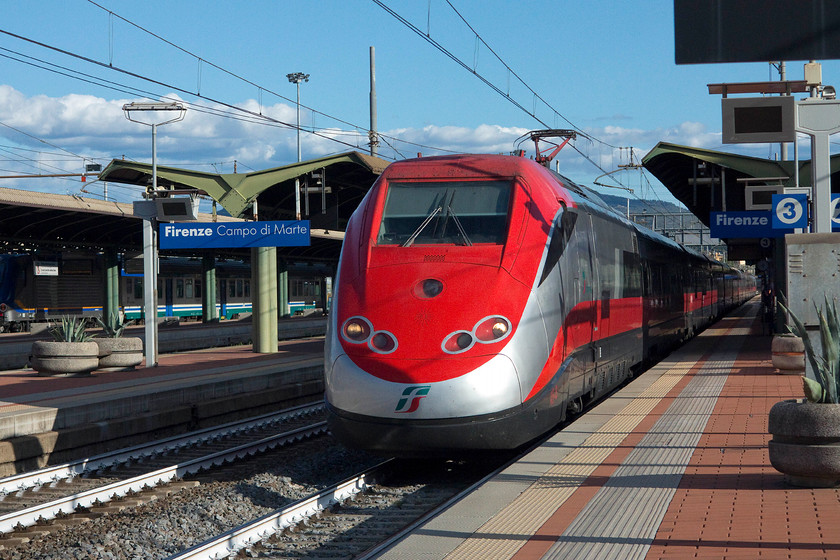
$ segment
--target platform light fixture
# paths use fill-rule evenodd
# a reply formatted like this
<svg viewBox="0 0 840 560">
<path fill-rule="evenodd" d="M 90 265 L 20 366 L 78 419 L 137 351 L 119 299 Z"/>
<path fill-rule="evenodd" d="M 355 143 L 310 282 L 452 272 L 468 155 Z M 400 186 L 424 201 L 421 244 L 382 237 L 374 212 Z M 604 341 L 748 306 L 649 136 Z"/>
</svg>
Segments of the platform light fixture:
<svg viewBox="0 0 840 560">
<path fill-rule="evenodd" d="M 300 124 L 300 82 L 308 82 L 310 75 L 300 72 L 286 74 L 289 81 L 296 84 L 297 94 L 297 161 L 301 163 L 302 157 L 301 147 Z"/>
<path fill-rule="evenodd" d="M 145 352 L 145 361 L 146 367 L 157 366 L 157 353 L 158 343 L 157 320 L 157 245 L 156 217 L 152 216 L 144 216 L 143 223 L 144 286 Z M 134 102 L 123 105 L 123 110 L 126 117 L 130 121 L 152 127 L 152 183 L 145 193 L 145 198 L 154 198 L 157 194 L 157 179 L 156 146 L 157 127 L 182 120 L 185 115 L 186 109 L 183 104 L 175 102 L 166 103 L 146 102 Z M 177 116 L 158 122 L 148 122 L 135 116 L 147 112 L 154 114 L 161 112 L 178 112 Z"/>
</svg>

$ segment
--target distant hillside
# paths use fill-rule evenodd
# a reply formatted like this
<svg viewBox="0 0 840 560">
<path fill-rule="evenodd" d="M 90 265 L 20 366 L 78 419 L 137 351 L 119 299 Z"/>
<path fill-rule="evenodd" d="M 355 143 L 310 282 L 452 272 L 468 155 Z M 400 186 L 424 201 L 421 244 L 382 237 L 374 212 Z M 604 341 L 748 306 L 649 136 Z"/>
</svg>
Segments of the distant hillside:
<svg viewBox="0 0 840 560">
<path fill-rule="evenodd" d="M 651 200 L 641 200 L 630 196 L 630 214 L 656 213 L 655 214 L 686 212 L 685 209 L 666 201 L 661 201 L 657 199 Z M 617 196 L 598 193 L 601 198 L 611 207 L 623 215 L 627 214 L 627 197 Z"/>
</svg>

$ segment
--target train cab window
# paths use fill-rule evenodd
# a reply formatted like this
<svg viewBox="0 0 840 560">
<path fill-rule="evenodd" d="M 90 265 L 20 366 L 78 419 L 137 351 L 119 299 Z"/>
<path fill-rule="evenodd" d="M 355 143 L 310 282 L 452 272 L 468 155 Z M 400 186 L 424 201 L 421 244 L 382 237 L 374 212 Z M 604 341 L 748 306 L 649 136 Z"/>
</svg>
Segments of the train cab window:
<svg viewBox="0 0 840 560">
<path fill-rule="evenodd" d="M 377 241 L 377 245 L 396 245 L 407 247 L 416 244 L 442 244 L 471 245 L 475 243 L 503 244 L 505 240 L 511 181 L 489 181 L 403 182 L 393 182 L 389 184 Z"/>
</svg>

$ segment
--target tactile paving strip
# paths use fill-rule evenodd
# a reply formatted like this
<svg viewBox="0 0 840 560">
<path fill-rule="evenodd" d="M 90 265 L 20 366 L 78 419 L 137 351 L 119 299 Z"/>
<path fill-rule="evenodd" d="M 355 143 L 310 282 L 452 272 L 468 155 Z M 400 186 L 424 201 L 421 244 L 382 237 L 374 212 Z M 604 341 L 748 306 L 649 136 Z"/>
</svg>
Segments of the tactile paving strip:
<svg viewBox="0 0 840 560">
<path fill-rule="evenodd" d="M 615 471 L 558 541 L 546 551 L 546 558 L 628 558 L 646 551 L 689 460 L 739 350 L 733 343 L 715 348 L 718 360 L 705 362 L 674 403 Z M 685 361 L 662 363 L 646 375 L 660 376 L 557 463 L 552 465 L 528 485 L 523 481 L 505 480 L 505 472 L 487 485 L 502 493 L 519 492 L 505 507 L 502 494 L 489 521 L 482 524 L 477 500 L 466 499 L 464 508 L 453 507 L 449 514 L 433 520 L 380 557 L 388 559 L 414 558 L 433 559 L 508 559 L 513 557 L 604 462 L 696 364 L 682 356 Z M 707 340 L 739 329 L 711 329 L 704 333 Z M 492 493 L 484 492 L 481 505 L 486 508 Z"/>
</svg>

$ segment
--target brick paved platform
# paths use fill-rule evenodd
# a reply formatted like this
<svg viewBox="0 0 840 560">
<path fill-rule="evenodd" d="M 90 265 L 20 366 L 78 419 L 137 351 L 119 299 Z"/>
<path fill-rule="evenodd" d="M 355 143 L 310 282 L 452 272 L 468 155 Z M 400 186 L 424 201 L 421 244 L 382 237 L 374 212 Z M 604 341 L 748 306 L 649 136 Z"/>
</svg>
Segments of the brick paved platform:
<svg viewBox="0 0 840 560">
<path fill-rule="evenodd" d="M 760 304 L 752 301 L 723 319 L 438 517 L 425 524 L 379 558 L 448 559 L 676 559 L 699 558 L 736 559 L 840 559 L 840 490 L 799 488 L 787 485 L 783 476 L 769 465 L 767 419 L 771 406 L 781 400 L 803 397 L 799 376 L 777 374 L 770 363 L 770 336 L 761 336 L 761 324 L 755 319 Z"/>
</svg>

